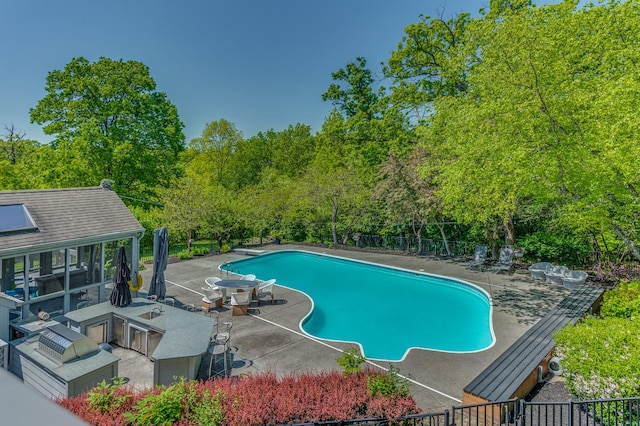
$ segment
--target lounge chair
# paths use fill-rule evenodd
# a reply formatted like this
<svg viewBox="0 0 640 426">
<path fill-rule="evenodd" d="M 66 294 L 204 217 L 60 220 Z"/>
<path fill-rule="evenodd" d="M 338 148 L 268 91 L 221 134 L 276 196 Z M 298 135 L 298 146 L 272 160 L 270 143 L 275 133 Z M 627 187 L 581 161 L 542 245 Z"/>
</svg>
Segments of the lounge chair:
<svg viewBox="0 0 640 426">
<path fill-rule="evenodd" d="M 273 290 L 273 286 L 277 280 L 271 279 L 266 281 L 259 286 L 257 290 L 257 304 L 260 305 L 260 298 L 271 297 L 271 302 L 273 305 L 274 299 Z"/>
<path fill-rule="evenodd" d="M 512 267 L 513 257 L 514 253 L 514 249 L 510 247 L 505 247 L 501 249 L 499 258 L 497 262 L 491 267 L 491 271 L 494 272 L 499 273 L 503 271 L 509 271 Z"/>
<path fill-rule="evenodd" d="M 468 263 L 466 267 L 467 269 L 478 270 L 482 270 L 483 267 L 486 261 L 488 247 L 485 245 L 478 245 L 475 247 L 473 260 Z"/>
<path fill-rule="evenodd" d="M 545 280 L 546 278 L 545 273 L 553 267 L 552 263 L 546 262 L 539 262 L 532 265 L 528 268 L 530 272 L 533 279 L 540 280 Z"/>
<path fill-rule="evenodd" d="M 562 283 L 565 288 L 570 289 L 574 289 L 581 285 L 583 285 L 588 275 L 585 271 L 573 270 L 568 272 L 565 276 L 562 277 Z"/>
<path fill-rule="evenodd" d="M 565 266 L 554 266 L 545 272 L 545 279 L 547 283 L 556 284 L 562 284 L 562 279 L 568 274 L 570 270 Z"/>
</svg>

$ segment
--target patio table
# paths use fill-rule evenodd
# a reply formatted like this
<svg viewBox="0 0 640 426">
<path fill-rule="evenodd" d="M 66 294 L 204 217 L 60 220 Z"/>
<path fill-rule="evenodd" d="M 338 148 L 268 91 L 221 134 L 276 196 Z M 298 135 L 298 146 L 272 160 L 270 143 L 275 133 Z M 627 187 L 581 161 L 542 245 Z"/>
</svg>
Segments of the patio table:
<svg viewBox="0 0 640 426">
<path fill-rule="evenodd" d="M 238 291 L 236 290 L 240 289 L 251 292 L 252 296 L 255 296 L 256 290 L 260 282 L 253 280 L 229 279 L 215 282 L 214 286 L 215 285 L 219 287 L 222 290 L 223 296 L 226 300 L 227 290 L 231 290 L 231 292 Z"/>
</svg>

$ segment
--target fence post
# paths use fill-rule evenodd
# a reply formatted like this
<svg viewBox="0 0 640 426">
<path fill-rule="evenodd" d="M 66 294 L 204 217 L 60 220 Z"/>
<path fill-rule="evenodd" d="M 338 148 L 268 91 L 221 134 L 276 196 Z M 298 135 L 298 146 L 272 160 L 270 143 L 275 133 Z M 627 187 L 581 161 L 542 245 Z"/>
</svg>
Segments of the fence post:
<svg viewBox="0 0 640 426">
<path fill-rule="evenodd" d="M 567 414 L 568 418 L 568 425 L 571 426 L 573 425 L 573 419 L 574 405 L 574 401 L 569 400 L 569 409 Z"/>
</svg>

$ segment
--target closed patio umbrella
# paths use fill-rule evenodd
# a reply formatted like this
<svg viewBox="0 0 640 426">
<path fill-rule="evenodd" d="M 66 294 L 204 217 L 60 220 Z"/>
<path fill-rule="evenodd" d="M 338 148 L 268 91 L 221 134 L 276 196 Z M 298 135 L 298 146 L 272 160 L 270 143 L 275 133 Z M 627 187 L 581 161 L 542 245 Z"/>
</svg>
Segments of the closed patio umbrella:
<svg viewBox="0 0 640 426">
<path fill-rule="evenodd" d="M 132 298 L 128 283 L 130 279 L 130 268 L 128 267 L 126 255 L 124 246 L 120 246 L 117 258 L 116 269 L 115 274 L 113 279 L 114 287 L 110 297 L 110 301 L 113 306 L 124 307 L 131 304 Z"/>
<path fill-rule="evenodd" d="M 148 296 L 155 295 L 159 299 L 164 299 L 166 295 L 166 286 L 164 272 L 166 269 L 168 261 L 168 232 L 166 227 L 162 227 L 159 232 L 154 232 L 154 253 L 153 272 L 148 293 Z"/>
</svg>

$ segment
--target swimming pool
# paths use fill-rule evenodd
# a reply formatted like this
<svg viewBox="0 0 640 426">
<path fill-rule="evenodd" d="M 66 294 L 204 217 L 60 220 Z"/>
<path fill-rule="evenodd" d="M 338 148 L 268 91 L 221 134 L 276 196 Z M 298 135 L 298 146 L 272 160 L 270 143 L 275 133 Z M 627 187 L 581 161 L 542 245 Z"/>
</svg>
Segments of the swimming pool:
<svg viewBox="0 0 640 426">
<path fill-rule="evenodd" d="M 283 250 L 229 262 L 219 268 L 242 274 L 254 274 L 261 280 L 276 278 L 276 284 L 303 292 L 312 300 L 312 309 L 300 324 L 300 328 L 309 335 L 322 339 L 357 343 L 367 358 L 390 361 L 401 361 L 412 348 L 449 352 L 475 352 L 489 349 L 495 341 L 491 320 L 492 308 L 489 295 L 477 286 L 455 279 L 310 252 L 294 250 Z"/>
</svg>

